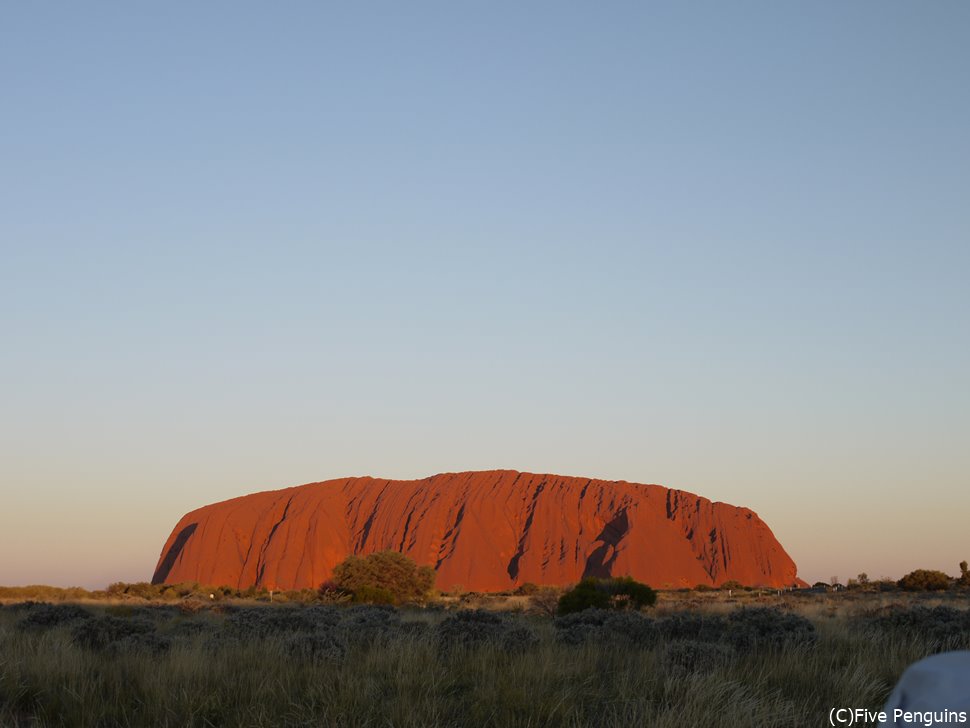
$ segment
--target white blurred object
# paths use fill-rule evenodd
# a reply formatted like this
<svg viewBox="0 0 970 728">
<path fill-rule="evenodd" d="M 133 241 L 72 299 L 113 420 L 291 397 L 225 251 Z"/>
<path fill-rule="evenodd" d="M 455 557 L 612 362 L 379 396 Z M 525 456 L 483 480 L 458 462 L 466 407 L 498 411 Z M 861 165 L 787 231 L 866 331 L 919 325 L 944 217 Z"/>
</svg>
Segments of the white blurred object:
<svg viewBox="0 0 970 728">
<path fill-rule="evenodd" d="M 955 651 L 930 656 L 910 665 L 904 672 L 888 700 L 884 709 L 887 720 L 880 726 L 927 726 L 926 720 L 916 715 L 912 721 L 906 721 L 903 716 L 894 721 L 894 711 L 899 710 L 912 713 L 919 713 L 948 711 L 965 712 L 970 721 L 970 651 Z M 959 722 L 938 715 L 933 725 L 959 724 Z"/>
</svg>

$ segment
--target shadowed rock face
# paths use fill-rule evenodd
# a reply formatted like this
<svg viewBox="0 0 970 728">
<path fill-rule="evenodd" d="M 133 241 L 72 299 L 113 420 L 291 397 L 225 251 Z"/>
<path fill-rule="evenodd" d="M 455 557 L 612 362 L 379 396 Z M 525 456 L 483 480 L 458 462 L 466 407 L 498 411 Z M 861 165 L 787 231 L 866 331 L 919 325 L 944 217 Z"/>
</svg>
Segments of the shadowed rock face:
<svg viewBox="0 0 970 728">
<path fill-rule="evenodd" d="M 506 591 L 526 582 L 557 585 L 574 583 L 584 576 L 627 575 L 656 587 L 717 585 L 733 579 L 749 585 L 786 586 L 797 583 L 796 566 L 762 520 L 754 512 L 662 486 L 505 471 L 442 474 L 410 481 L 347 478 L 248 495 L 197 509 L 181 518 L 163 548 L 152 583 L 196 582 L 245 588 L 254 585 L 283 589 L 316 588 L 331 577 L 333 567 L 349 555 L 393 549 L 437 570 L 437 587 L 445 590 L 457 585 L 476 591 Z"/>
</svg>

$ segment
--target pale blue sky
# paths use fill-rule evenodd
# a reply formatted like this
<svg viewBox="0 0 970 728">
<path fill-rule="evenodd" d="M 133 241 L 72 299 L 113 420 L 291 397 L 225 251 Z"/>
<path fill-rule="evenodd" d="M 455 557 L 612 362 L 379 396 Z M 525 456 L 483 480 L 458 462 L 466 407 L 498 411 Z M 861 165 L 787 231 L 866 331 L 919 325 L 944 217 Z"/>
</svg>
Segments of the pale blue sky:
<svg viewBox="0 0 970 728">
<path fill-rule="evenodd" d="M 102 584 L 149 578 L 165 537 L 184 511 L 242 493 L 347 475 L 418 477 L 442 471 L 501 467 L 659 483 L 756 509 L 794 557 L 804 578 L 899 575 L 917 566 L 949 570 L 970 554 L 970 387 L 970 5 L 962 2 L 762 3 L 644 4 L 295 3 L 7 5 L 0 12 L 0 409 L 0 583 Z"/>
</svg>

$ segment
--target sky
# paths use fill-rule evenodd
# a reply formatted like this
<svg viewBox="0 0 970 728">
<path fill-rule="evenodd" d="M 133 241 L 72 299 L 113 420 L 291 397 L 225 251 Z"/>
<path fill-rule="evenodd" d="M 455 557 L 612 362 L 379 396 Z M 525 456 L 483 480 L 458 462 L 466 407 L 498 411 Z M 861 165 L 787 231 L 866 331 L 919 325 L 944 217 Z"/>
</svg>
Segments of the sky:
<svg viewBox="0 0 970 728">
<path fill-rule="evenodd" d="M 184 512 L 240 494 L 351 475 L 414 479 L 440 472 L 502 468 L 662 484 L 753 509 L 767 522 L 808 581 L 893 576 L 921 567 L 955 572 L 970 555 L 970 286 L 970 4 L 871 1 L 850 3 L 304 3 L 4 4 L 0 22 L 0 584 L 103 585 L 150 579 L 163 543 Z"/>
</svg>

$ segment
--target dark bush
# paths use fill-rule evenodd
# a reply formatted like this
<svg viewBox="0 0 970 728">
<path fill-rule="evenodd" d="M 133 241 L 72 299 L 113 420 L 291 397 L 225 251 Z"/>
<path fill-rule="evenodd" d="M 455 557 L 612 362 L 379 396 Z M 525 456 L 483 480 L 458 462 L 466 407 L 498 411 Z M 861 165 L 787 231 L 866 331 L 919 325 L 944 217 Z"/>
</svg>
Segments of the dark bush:
<svg viewBox="0 0 970 728">
<path fill-rule="evenodd" d="M 651 619 L 635 612 L 600 609 L 588 609 L 583 611 L 559 616 L 554 620 L 555 636 L 557 641 L 564 644 L 579 645 L 591 639 L 598 641 L 614 641 L 645 648 L 649 648 L 655 645 L 659 638 L 658 624 Z"/>
<path fill-rule="evenodd" d="M 600 627 L 594 625 L 578 624 L 558 628 L 555 633 L 555 640 L 563 644 L 576 646 L 581 645 L 593 638 L 599 633 Z"/>
<path fill-rule="evenodd" d="M 47 603 L 32 601 L 34 600 L 26 600 L 28 601 L 23 601 L 12 604 L 5 605 L 5 609 L 10 612 L 17 613 L 28 612 L 41 606 L 45 606 Z"/>
<path fill-rule="evenodd" d="M 510 654 L 523 652 L 535 646 L 539 643 L 539 638 L 535 631 L 526 625 L 513 622 L 508 622 L 500 638 L 500 643 L 503 651 Z"/>
<path fill-rule="evenodd" d="M 341 610 L 332 606 L 314 605 L 303 609 L 303 618 L 309 620 L 318 628 L 336 626 L 340 621 L 343 613 L 351 614 L 354 610 Z"/>
<path fill-rule="evenodd" d="M 553 621 L 553 625 L 556 629 L 556 641 L 569 645 L 578 645 L 599 634 L 601 628 L 609 617 L 616 613 L 610 610 L 593 608 L 558 616 Z"/>
<path fill-rule="evenodd" d="M 47 629 L 87 619 L 91 619 L 93 615 L 81 607 L 71 604 L 37 604 L 27 608 L 27 615 L 19 621 L 18 627 L 23 630 Z"/>
<path fill-rule="evenodd" d="M 599 627 L 603 625 L 606 621 L 614 612 L 604 609 L 591 608 L 578 612 L 570 613 L 558 616 L 554 619 L 554 625 L 556 629 L 567 629 L 577 626 L 594 626 Z"/>
<path fill-rule="evenodd" d="M 898 604 L 861 614 L 857 619 L 862 628 L 893 632 L 906 637 L 913 636 L 927 641 L 934 651 L 946 649 L 965 649 L 970 646 L 970 612 L 943 606 L 929 607 L 921 606 L 905 607 Z"/>
<path fill-rule="evenodd" d="M 565 644 L 578 645 L 599 634 L 602 626 L 614 612 L 604 609 L 592 608 L 559 616 L 554 619 L 554 625 L 556 632 L 556 640 Z"/>
<path fill-rule="evenodd" d="M 656 624 L 653 620 L 636 612 L 610 612 L 599 631 L 604 639 L 618 642 L 640 648 L 651 648 L 657 644 L 660 634 Z"/>
<path fill-rule="evenodd" d="M 678 612 L 658 620 L 657 627 L 661 635 L 668 640 L 689 640 L 716 641 L 722 639 L 727 623 L 723 616 L 690 612 Z"/>
<path fill-rule="evenodd" d="M 518 652 L 538 644 L 538 638 L 531 628 L 495 613 L 482 610 L 461 610 L 447 617 L 435 627 L 435 636 L 441 649 L 448 649 L 479 646 L 488 643 L 500 645 L 505 652 Z"/>
<path fill-rule="evenodd" d="M 629 577 L 602 579 L 587 577 L 572 589 L 563 594 L 558 603 L 558 612 L 562 615 L 579 612 L 590 608 L 603 609 L 640 609 L 646 606 L 652 606 L 656 600 L 656 593 L 648 586 L 636 581 Z"/>
<path fill-rule="evenodd" d="M 321 586 L 321 592 L 334 586 L 352 595 L 355 601 L 396 604 L 410 602 L 421 602 L 427 599 L 434 586 L 435 572 L 430 566 L 418 567 L 408 556 L 392 551 L 383 551 L 362 557 L 350 556 L 334 568 L 332 583 Z"/>
<path fill-rule="evenodd" d="M 104 650 L 115 643 L 129 638 L 154 632 L 155 626 L 151 621 L 139 618 L 125 619 L 109 616 L 102 616 L 81 621 L 72 631 L 72 636 L 75 643 L 84 648 L 95 650 Z"/>
<path fill-rule="evenodd" d="M 558 614 L 563 615 L 576 613 L 591 609 L 605 610 L 611 608 L 611 596 L 606 592 L 596 588 L 594 579 L 584 579 L 577 586 L 563 594 L 558 600 Z"/>
<path fill-rule="evenodd" d="M 900 579 L 898 583 L 899 587 L 907 591 L 936 591 L 950 589 L 952 579 L 946 574 L 940 571 L 922 569 L 918 569 L 909 573 Z"/>
<path fill-rule="evenodd" d="M 344 611 L 343 618 L 337 627 L 338 633 L 348 645 L 362 647 L 371 645 L 378 641 L 392 637 L 400 631 L 400 616 L 394 608 L 383 606 L 354 606 Z"/>
<path fill-rule="evenodd" d="M 502 618 L 495 613 L 482 610 L 461 610 L 447 617 L 436 626 L 435 635 L 440 645 L 448 647 L 464 647 L 477 645 L 490 641 L 499 641 L 506 628 Z"/>
<path fill-rule="evenodd" d="M 765 649 L 776 649 L 788 646 L 799 647 L 813 646 L 817 641 L 817 635 L 813 624 L 804 617 L 768 607 L 742 608 L 733 612 L 727 617 L 727 630 L 723 639 L 739 652 L 748 652 Z"/>
<path fill-rule="evenodd" d="M 268 607 L 243 608 L 233 611 L 226 616 L 225 629 L 228 634 L 247 639 L 261 639 L 276 635 L 300 632 L 311 632 L 318 628 L 319 617 L 309 610 L 290 607 Z"/>
</svg>

